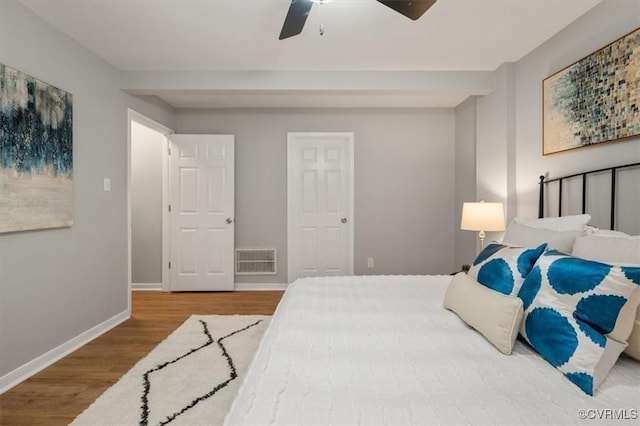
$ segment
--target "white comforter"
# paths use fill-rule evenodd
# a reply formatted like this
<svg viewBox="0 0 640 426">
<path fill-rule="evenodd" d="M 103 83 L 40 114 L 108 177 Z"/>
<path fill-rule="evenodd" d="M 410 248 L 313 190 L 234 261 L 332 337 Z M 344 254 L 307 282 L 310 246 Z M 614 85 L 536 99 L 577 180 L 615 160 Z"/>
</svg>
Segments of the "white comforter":
<svg viewBox="0 0 640 426">
<path fill-rule="evenodd" d="M 469 328 L 453 313 L 442 308 L 443 296 L 451 277 L 445 276 L 357 277 L 309 278 L 299 280 L 289 286 L 264 337 L 226 421 L 227 425 L 291 425 L 332 424 L 336 425 L 531 424 L 568 424 L 577 423 L 602 424 L 601 417 L 613 416 L 628 418 L 624 424 L 637 424 L 640 407 L 640 365 L 631 359 L 621 358 L 594 397 L 587 396 L 522 342 L 518 342 L 511 355 L 503 355 L 474 330 Z"/>
</svg>

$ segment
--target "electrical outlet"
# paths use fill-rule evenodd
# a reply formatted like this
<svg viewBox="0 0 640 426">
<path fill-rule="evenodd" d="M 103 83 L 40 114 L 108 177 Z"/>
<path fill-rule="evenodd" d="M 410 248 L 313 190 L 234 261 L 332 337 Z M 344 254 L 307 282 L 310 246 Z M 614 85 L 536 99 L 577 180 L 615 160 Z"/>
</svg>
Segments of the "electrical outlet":
<svg viewBox="0 0 640 426">
<path fill-rule="evenodd" d="M 368 258 L 367 261 L 367 267 L 370 268 L 374 268 L 374 259 L 372 258 Z"/>
</svg>

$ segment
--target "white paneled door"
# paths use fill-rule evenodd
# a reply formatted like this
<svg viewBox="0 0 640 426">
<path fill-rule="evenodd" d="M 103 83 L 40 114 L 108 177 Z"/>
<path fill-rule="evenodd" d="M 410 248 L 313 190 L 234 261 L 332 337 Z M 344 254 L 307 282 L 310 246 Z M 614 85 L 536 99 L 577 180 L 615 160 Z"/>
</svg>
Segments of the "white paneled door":
<svg viewBox="0 0 640 426">
<path fill-rule="evenodd" d="M 234 286 L 234 135 L 171 135 L 170 169 L 170 266 L 170 291 L 205 291 L 232 290 Z"/>
<path fill-rule="evenodd" d="M 288 133 L 288 279 L 290 283 L 300 277 L 334 275 L 353 275 L 353 232 L 354 228 L 353 201 L 353 133 Z"/>
</svg>

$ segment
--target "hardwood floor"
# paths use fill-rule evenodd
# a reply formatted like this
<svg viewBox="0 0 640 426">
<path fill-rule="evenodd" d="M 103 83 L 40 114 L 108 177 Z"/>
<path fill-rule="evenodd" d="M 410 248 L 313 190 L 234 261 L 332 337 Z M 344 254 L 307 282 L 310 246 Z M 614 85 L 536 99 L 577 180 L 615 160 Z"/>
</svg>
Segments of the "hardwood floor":
<svg viewBox="0 0 640 426">
<path fill-rule="evenodd" d="M 12 426 L 29 425 L 67 425 L 109 387 L 192 314 L 253 314 L 272 315 L 284 292 L 276 291 L 255 292 L 186 293 L 134 292 L 132 296 L 132 315 L 130 319 L 15 387 L 0 396 L 0 425 Z"/>
</svg>

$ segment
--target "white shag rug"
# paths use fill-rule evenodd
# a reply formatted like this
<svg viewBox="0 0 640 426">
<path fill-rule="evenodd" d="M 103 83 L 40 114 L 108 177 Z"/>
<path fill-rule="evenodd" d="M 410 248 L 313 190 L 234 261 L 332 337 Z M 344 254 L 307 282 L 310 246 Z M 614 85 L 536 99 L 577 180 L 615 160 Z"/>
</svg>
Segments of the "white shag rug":
<svg viewBox="0 0 640 426">
<path fill-rule="evenodd" d="M 184 323 L 141 360 L 114 385 L 108 389 L 74 421 L 71 425 L 110 425 L 221 425 L 223 421 L 270 320 L 270 316 L 248 315 L 193 315 Z"/>
</svg>

